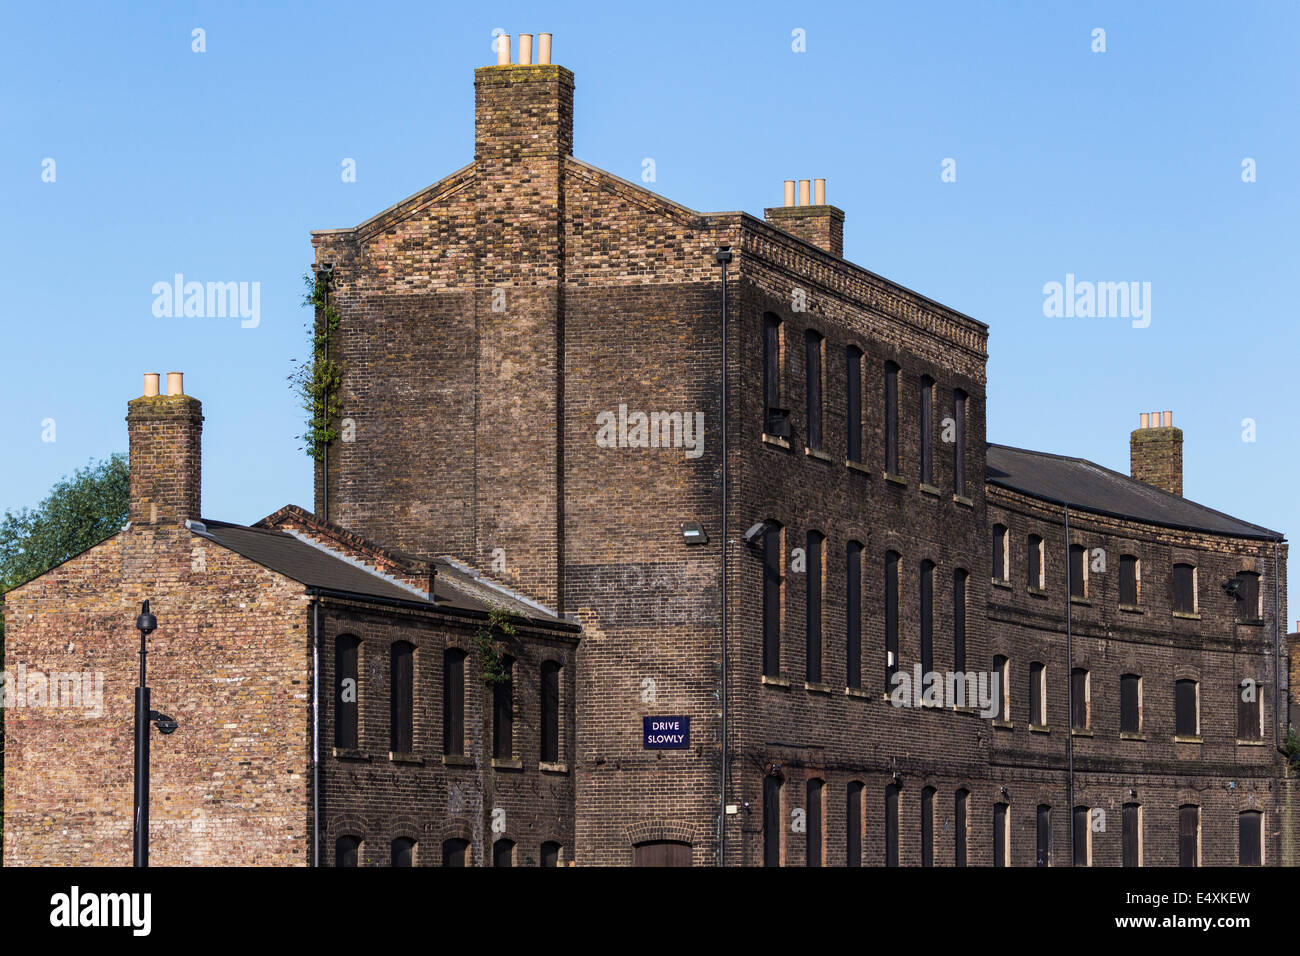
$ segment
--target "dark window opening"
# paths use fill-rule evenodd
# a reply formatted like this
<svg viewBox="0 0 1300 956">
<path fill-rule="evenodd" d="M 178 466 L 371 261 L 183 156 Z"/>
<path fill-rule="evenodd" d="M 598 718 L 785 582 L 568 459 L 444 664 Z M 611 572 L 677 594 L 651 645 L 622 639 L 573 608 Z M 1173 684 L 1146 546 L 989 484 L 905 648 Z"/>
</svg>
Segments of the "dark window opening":
<svg viewBox="0 0 1300 956">
<path fill-rule="evenodd" d="M 861 585 L 863 545 L 856 541 L 849 541 L 846 553 L 846 686 L 857 689 L 861 687 L 861 622 L 862 602 Z"/>
<path fill-rule="evenodd" d="M 1197 681 L 1189 679 L 1175 681 L 1175 710 L 1176 724 L 1175 733 L 1179 736 L 1193 737 L 1198 735 Z"/>
<path fill-rule="evenodd" d="M 1262 813 L 1258 811 L 1242 811 L 1239 815 L 1239 866 L 1262 866 Z"/>
<path fill-rule="evenodd" d="M 954 845 L 955 855 L 954 862 L 957 867 L 967 867 L 967 828 L 969 791 L 963 788 L 956 791 L 954 802 Z"/>
<path fill-rule="evenodd" d="M 458 648 L 446 648 L 443 657 L 443 753 L 447 755 L 464 756 L 465 676 L 464 672 L 466 652 Z"/>
<path fill-rule="evenodd" d="M 1173 569 L 1173 610 L 1178 613 L 1192 614 L 1196 612 L 1195 589 L 1195 567 L 1187 564 L 1174 564 Z"/>
<path fill-rule="evenodd" d="M 781 863 L 780 853 L 781 829 L 781 812 L 780 808 L 781 778 L 769 774 L 763 778 L 763 862 L 764 867 L 779 867 Z"/>
<path fill-rule="evenodd" d="M 541 698 L 540 702 L 541 718 L 540 761 L 548 763 L 557 763 L 560 758 L 560 729 L 559 725 L 560 703 L 560 679 L 561 667 L 559 663 L 552 661 L 544 661 L 541 668 Z"/>
<path fill-rule="evenodd" d="M 928 559 L 921 561 L 920 572 L 920 651 L 922 676 L 933 672 L 933 595 L 934 563 Z"/>
<path fill-rule="evenodd" d="M 1132 674 L 1123 674 L 1121 678 L 1120 721 L 1120 731 L 1127 733 L 1140 733 L 1141 718 L 1140 711 L 1140 676 Z"/>
<path fill-rule="evenodd" d="M 360 640 L 352 635 L 340 635 L 336 637 L 335 658 L 335 746 L 340 749 L 356 750 L 358 746 L 358 706 L 359 684 L 358 663 Z"/>
<path fill-rule="evenodd" d="M 890 784 L 886 787 L 885 800 L 885 865 L 889 867 L 897 867 L 899 863 L 899 810 L 898 806 L 899 790 L 898 785 Z"/>
<path fill-rule="evenodd" d="M 1122 555 L 1120 563 L 1120 588 L 1119 601 L 1121 605 L 1135 607 L 1139 605 L 1138 579 L 1138 559 L 1131 555 Z"/>
<path fill-rule="evenodd" d="M 925 787 L 921 792 L 921 866 L 926 867 L 932 867 L 934 863 L 934 797 L 936 790 L 932 787 Z"/>
<path fill-rule="evenodd" d="M 493 845 L 493 867 L 498 868 L 512 867 L 514 863 L 514 857 L 515 843 L 509 839 L 503 838 L 497 840 Z"/>
<path fill-rule="evenodd" d="M 998 802 L 994 807 L 993 826 L 993 854 L 995 867 L 1005 867 L 1009 865 L 1009 833 L 1007 828 L 1008 818 L 1008 807 L 1006 803 Z"/>
<path fill-rule="evenodd" d="M 965 428 L 967 401 L 967 394 L 958 388 L 954 393 L 954 409 L 953 413 L 954 427 L 954 448 L 953 452 L 954 482 L 954 493 L 960 496 L 966 496 L 965 451 Z"/>
<path fill-rule="evenodd" d="M 1089 679 L 1088 670 L 1081 668 L 1074 668 L 1071 672 L 1071 726 L 1075 729 L 1087 729 L 1089 725 Z"/>
<path fill-rule="evenodd" d="M 967 601 L 967 584 L 968 574 L 965 569 L 958 568 L 954 571 L 953 592 L 953 671 L 964 674 L 966 667 L 966 649 L 967 627 L 966 623 Z"/>
<path fill-rule="evenodd" d="M 933 402 L 934 380 L 927 376 L 923 376 L 920 383 L 920 480 L 922 484 L 933 485 L 933 467 L 932 463 L 933 441 Z"/>
<path fill-rule="evenodd" d="M 398 837 L 391 842 L 391 867 L 414 867 L 415 842 L 412 838 Z"/>
<path fill-rule="evenodd" d="M 862 867 L 863 783 L 856 781 L 848 783 L 846 802 L 846 838 L 847 866 L 852 867 Z"/>
<path fill-rule="evenodd" d="M 359 867 L 359 859 L 360 839 L 352 835 L 339 836 L 336 842 L 336 849 L 335 866 L 340 867 Z"/>
<path fill-rule="evenodd" d="M 549 841 L 542 843 L 540 849 L 539 863 L 541 867 L 559 867 L 560 861 L 561 844 L 557 842 Z"/>
<path fill-rule="evenodd" d="M 410 753 L 413 749 L 413 738 L 414 646 L 408 642 L 398 641 L 391 645 L 390 660 L 390 750 L 395 753 Z"/>
<path fill-rule="evenodd" d="M 1179 867 L 1196 867 L 1200 865 L 1199 854 L 1200 819 L 1198 805 L 1184 805 L 1179 807 Z"/>
<path fill-rule="evenodd" d="M 806 681 L 810 683 L 820 683 L 822 679 L 822 606 L 824 537 L 816 530 L 807 533 L 806 544 Z"/>
<path fill-rule="evenodd" d="M 1039 805 L 1037 809 L 1036 824 L 1036 866 L 1041 867 L 1050 866 L 1051 849 L 1051 808 L 1047 805 Z"/>
<path fill-rule="evenodd" d="M 764 562 L 763 597 L 763 675 L 768 676 L 780 676 L 780 646 L 782 567 L 782 532 L 779 525 L 770 522 L 763 538 Z"/>
<path fill-rule="evenodd" d="M 898 447 L 898 388 L 899 366 L 892 362 L 887 362 L 885 368 L 885 394 L 884 398 L 885 410 L 885 471 L 890 474 L 899 474 Z"/>
<path fill-rule="evenodd" d="M 1071 544 L 1069 550 L 1069 559 L 1070 597 L 1087 598 L 1086 587 L 1085 569 L 1086 549 L 1080 544 Z"/>
<path fill-rule="evenodd" d="M 1091 814 L 1090 808 L 1083 806 L 1073 807 L 1072 856 L 1072 865 L 1077 866 L 1091 866 L 1090 846 L 1091 832 L 1090 824 Z"/>
<path fill-rule="evenodd" d="M 442 867 L 465 867 L 468 847 L 468 842 L 462 839 L 452 838 L 443 842 Z"/>
<path fill-rule="evenodd" d="M 810 867 L 823 867 L 823 804 L 824 782 L 819 779 L 810 779 L 806 786 L 806 843 L 807 847 L 806 865 Z"/>
<path fill-rule="evenodd" d="M 899 627 L 898 614 L 898 571 L 899 553 L 891 551 L 886 554 L 885 569 L 885 652 L 886 656 L 885 683 L 885 693 L 890 693 L 893 688 L 892 679 L 898 668 Z"/>
<path fill-rule="evenodd" d="M 861 383 L 862 353 L 856 346 L 849 346 L 846 352 L 847 452 L 846 456 L 849 461 L 857 463 L 861 461 L 862 445 L 862 400 Z"/>
<path fill-rule="evenodd" d="M 514 714 L 513 687 L 513 657 L 501 656 L 501 667 L 504 677 L 492 685 L 493 697 L 493 758 L 509 759 L 513 757 L 513 736 Z"/>
<path fill-rule="evenodd" d="M 1140 805 L 1126 802 L 1123 806 L 1122 817 L 1122 865 L 1126 867 L 1136 867 L 1141 865 L 1140 852 Z"/>
<path fill-rule="evenodd" d="M 823 401 L 822 396 L 822 365 L 823 343 L 822 337 L 815 331 L 809 330 L 806 334 L 806 381 L 807 447 L 813 450 L 822 450 L 822 436 Z"/>
</svg>

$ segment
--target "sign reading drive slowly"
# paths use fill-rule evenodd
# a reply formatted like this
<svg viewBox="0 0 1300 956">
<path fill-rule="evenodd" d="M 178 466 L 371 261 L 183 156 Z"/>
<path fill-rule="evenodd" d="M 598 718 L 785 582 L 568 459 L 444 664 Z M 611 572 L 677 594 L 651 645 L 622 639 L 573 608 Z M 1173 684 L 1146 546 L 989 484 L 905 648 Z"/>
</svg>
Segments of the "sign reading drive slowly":
<svg viewBox="0 0 1300 956">
<path fill-rule="evenodd" d="M 659 716 L 655 717 L 643 717 L 643 749 L 688 749 L 690 744 L 690 718 L 686 716 Z"/>
</svg>

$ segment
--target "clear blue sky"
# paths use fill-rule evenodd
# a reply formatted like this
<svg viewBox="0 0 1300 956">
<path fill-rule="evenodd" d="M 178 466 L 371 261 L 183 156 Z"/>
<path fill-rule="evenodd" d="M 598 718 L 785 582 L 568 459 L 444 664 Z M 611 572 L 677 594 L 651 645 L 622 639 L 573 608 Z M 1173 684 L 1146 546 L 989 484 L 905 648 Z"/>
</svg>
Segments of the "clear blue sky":
<svg viewBox="0 0 1300 956">
<path fill-rule="evenodd" d="M 829 201 L 846 210 L 845 257 L 989 323 L 988 434 L 992 441 L 1085 457 L 1127 473 L 1129 435 L 1141 410 L 1172 409 L 1185 434 L 1186 496 L 1294 536 L 1300 528 L 1294 410 L 1300 135 L 1300 5 L 1293 3 L 656 3 L 580 4 L 254 3 L 11 4 L 0 40 L 0 302 L 4 311 L 0 356 L 0 509 L 36 504 L 59 476 L 126 446 L 125 401 L 140 393 L 142 371 L 180 370 L 205 407 L 205 513 L 249 522 L 290 501 L 311 507 L 310 462 L 298 448 L 301 414 L 285 379 L 305 345 L 301 276 L 312 259 L 308 230 L 353 225 L 468 162 L 472 155 L 472 68 L 490 63 L 492 30 L 555 34 L 554 60 L 576 72 L 575 155 L 634 181 L 648 156 L 656 161 L 656 191 L 703 212 L 779 205 L 783 179 L 826 177 Z M 1070 273 L 1081 280 L 1151 282 L 1151 326 L 1138 330 L 1124 318 L 1045 318 L 1043 286 Z M 260 322 L 154 317 L 152 286 L 178 272 L 193 280 L 260 282 Z M 356 159 L 356 183 L 340 180 L 343 159 Z M 193 28 L 206 31 L 206 53 L 191 52 Z M 943 159 L 955 159 L 957 182 L 941 182 Z M 1244 158 L 1256 160 L 1257 182 L 1242 182 Z M 1256 442 L 1241 441 L 1244 418 L 1256 421 Z M 1106 52 L 1092 52 L 1094 28 L 1105 29 Z M 55 442 L 42 442 L 43 419 L 55 419 Z M 805 31 L 806 53 L 792 52 L 793 30 Z M 42 182 L 44 159 L 55 160 L 55 182 Z"/>
</svg>

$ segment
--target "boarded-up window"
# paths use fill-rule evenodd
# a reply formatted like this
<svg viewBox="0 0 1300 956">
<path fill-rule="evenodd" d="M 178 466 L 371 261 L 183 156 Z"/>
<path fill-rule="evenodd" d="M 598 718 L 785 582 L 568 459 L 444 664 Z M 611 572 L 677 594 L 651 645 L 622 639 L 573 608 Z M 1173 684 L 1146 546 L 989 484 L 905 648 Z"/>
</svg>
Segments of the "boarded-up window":
<svg viewBox="0 0 1300 956">
<path fill-rule="evenodd" d="M 824 783 L 821 779 L 809 779 L 806 785 L 806 865 L 810 867 L 819 867 L 823 865 L 823 805 Z"/>
<path fill-rule="evenodd" d="M 764 375 L 763 380 L 764 411 L 763 428 L 765 432 L 772 432 L 772 411 L 781 407 L 780 390 L 780 355 L 781 321 L 777 316 L 767 312 L 764 316 L 763 354 Z"/>
<path fill-rule="evenodd" d="M 806 680 L 810 683 L 820 683 L 822 678 L 822 605 L 824 538 L 818 531 L 809 531 L 806 538 Z"/>
<path fill-rule="evenodd" d="M 1237 576 L 1239 583 L 1237 594 L 1238 619 L 1242 621 L 1255 621 L 1261 619 L 1260 588 L 1260 576 L 1256 573 L 1248 571 L 1240 571 Z"/>
<path fill-rule="evenodd" d="M 1087 598 L 1086 585 L 1085 566 L 1086 550 L 1081 544 L 1071 544 L 1069 551 L 1069 557 L 1070 597 Z"/>
<path fill-rule="evenodd" d="M 782 569 L 782 532 L 779 525 L 770 521 L 763 538 L 764 558 L 763 602 L 763 674 L 767 676 L 780 676 L 780 640 Z"/>
<path fill-rule="evenodd" d="M 965 447 L 966 443 L 965 426 L 968 396 L 963 390 L 957 389 L 954 392 L 954 407 L 953 411 L 954 429 L 954 493 L 961 496 L 966 496 L 966 482 Z"/>
<path fill-rule="evenodd" d="M 998 687 L 996 688 L 995 713 L 995 720 L 1006 721 L 1010 719 L 1007 703 L 1009 694 L 1009 672 L 1008 659 L 1001 655 L 995 655 L 993 662 L 993 673 L 998 677 Z"/>
<path fill-rule="evenodd" d="M 1237 708 L 1237 738 L 1244 740 L 1259 740 L 1262 735 L 1260 698 L 1263 688 L 1253 680 L 1248 678 L 1240 683 L 1237 688 L 1238 701 Z"/>
<path fill-rule="evenodd" d="M 933 485 L 932 447 L 933 443 L 933 402 L 934 380 L 927 376 L 923 376 L 920 383 L 920 480 L 922 484 Z"/>
<path fill-rule="evenodd" d="M 560 679 L 561 667 L 559 663 L 552 661 L 543 661 L 541 668 L 540 706 L 541 714 L 540 757 L 541 762 L 556 763 L 560 758 Z"/>
<path fill-rule="evenodd" d="M 442 867 L 465 867 L 468 847 L 467 840 L 452 838 L 444 841 L 442 851 Z"/>
<path fill-rule="evenodd" d="M 503 838 L 496 841 L 493 845 L 493 867 L 512 867 L 514 863 L 514 852 L 515 846 L 514 842 L 508 839 Z"/>
<path fill-rule="evenodd" d="M 1199 853 L 1200 819 L 1198 805 L 1184 805 L 1179 807 L 1179 867 L 1195 867 L 1200 865 Z"/>
<path fill-rule="evenodd" d="M 1050 866 L 1051 849 L 1051 808 L 1047 805 L 1038 805 L 1036 819 L 1036 866 L 1041 867 Z"/>
<path fill-rule="evenodd" d="M 1141 680 L 1138 675 L 1124 673 L 1121 677 L 1120 712 L 1120 731 L 1130 733 L 1139 733 L 1141 728 L 1141 704 L 1140 700 Z"/>
<path fill-rule="evenodd" d="M 342 835 L 336 841 L 336 847 L 335 866 L 340 867 L 359 867 L 359 850 L 361 841 L 358 837 L 351 835 Z"/>
<path fill-rule="evenodd" d="M 513 677 L 514 659 L 503 655 L 500 662 L 504 678 L 492 684 L 493 700 L 493 758 L 509 759 L 513 757 L 513 730 L 514 722 Z"/>
<path fill-rule="evenodd" d="M 1196 736 L 1199 730 L 1197 692 L 1198 688 L 1196 680 L 1184 679 L 1176 681 L 1175 688 L 1175 712 L 1176 724 L 1175 733 L 1179 736 Z"/>
<path fill-rule="evenodd" d="M 863 544 L 856 541 L 849 541 L 846 551 L 846 686 L 853 688 L 861 688 L 861 622 L 862 602 L 861 585 Z"/>
<path fill-rule="evenodd" d="M 885 471 L 890 474 L 897 474 L 899 469 L 898 450 L 898 389 L 899 365 L 888 361 L 885 366 L 885 393 L 884 397 L 885 413 Z"/>
<path fill-rule="evenodd" d="M 1139 566 L 1138 559 L 1132 555 L 1122 555 L 1120 562 L 1120 584 L 1119 603 L 1126 606 L 1135 607 L 1139 605 L 1139 592 L 1138 588 L 1139 572 Z"/>
<path fill-rule="evenodd" d="M 390 654 L 390 750 L 395 753 L 410 753 L 413 748 L 413 736 L 414 646 L 407 642 L 400 641 L 392 644 Z"/>
<path fill-rule="evenodd" d="M 885 866 L 897 867 L 899 863 L 898 845 L 899 841 L 899 789 L 897 785 L 891 783 L 886 787 L 885 796 Z"/>
<path fill-rule="evenodd" d="M 1196 609 L 1195 588 L 1195 568 L 1191 565 L 1182 563 L 1173 565 L 1173 572 L 1172 577 L 1173 585 L 1172 610 L 1179 613 L 1195 613 Z"/>
<path fill-rule="evenodd" d="M 1042 537 L 1032 534 L 1027 536 L 1027 585 L 1032 588 L 1042 588 L 1044 583 L 1042 565 Z"/>
<path fill-rule="evenodd" d="M 1123 805 L 1122 818 L 1122 865 L 1126 867 L 1136 867 L 1141 865 L 1141 810 L 1139 804 L 1127 803 Z"/>
<path fill-rule="evenodd" d="M 1090 808 L 1083 806 L 1075 806 L 1073 810 L 1072 854 L 1074 866 L 1091 866 L 1091 849 Z"/>
<path fill-rule="evenodd" d="M 846 843 L 847 865 L 851 867 L 862 867 L 863 786 L 860 781 L 852 781 L 848 784 L 846 798 Z"/>
<path fill-rule="evenodd" d="M 967 586 L 968 572 L 964 569 L 959 568 L 954 571 L 953 588 L 953 668 L 955 672 L 964 672 L 966 667 L 966 636 Z"/>
<path fill-rule="evenodd" d="M 1044 726 L 1046 721 L 1045 708 L 1045 665 L 1040 662 L 1031 662 L 1029 670 L 1029 721 L 1031 725 Z"/>
<path fill-rule="evenodd" d="M 962 788 L 956 791 L 954 802 L 954 838 L 955 866 L 965 867 L 967 863 L 968 818 L 969 802 L 969 791 Z"/>
<path fill-rule="evenodd" d="M 358 745 L 358 708 L 359 686 L 358 663 L 360 640 L 352 635 L 340 635 L 336 637 L 335 658 L 335 747 L 342 749 L 356 749 Z"/>
<path fill-rule="evenodd" d="M 1008 804 L 1000 802 L 994 805 L 993 824 L 993 866 L 998 867 L 1004 867 L 1009 866 L 1009 856 Z"/>
<path fill-rule="evenodd" d="M 898 667 L 898 625 L 898 609 L 899 589 L 898 570 L 899 556 L 897 552 L 890 551 L 886 554 L 885 567 L 885 694 L 893 691 L 892 678 Z"/>
<path fill-rule="evenodd" d="M 561 844 L 557 842 L 549 841 L 542 843 L 540 848 L 539 865 L 542 867 L 559 867 L 560 861 Z"/>
<path fill-rule="evenodd" d="M 1244 811 L 1239 814 L 1239 865 L 1246 866 L 1262 866 L 1262 813 L 1258 811 Z"/>
<path fill-rule="evenodd" d="M 921 865 L 927 867 L 934 865 L 934 803 L 935 787 L 924 787 L 921 793 Z"/>
<path fill-rule="evenodd" d="M 398 837 L 391 842 L 391 867 L 414 867 L 415 840 L 405 837 Z"/>
<path fill-rule="evenodd" d="M 458 648 L 446 648 L 443 657 L 443 754 L 461 756 L 464 752 L 465 675 L 464 671 L 466 652 Z"/>
<path fill-rule="evenodd" d="M 1008 575 L 1006 555 L 1007 529 L 1004 525 L 997 524 L 993 525 L 991 541 L 992 549 L 992 557 L 991 561 L 992 577 L 1001 580 L 1006 580 Z"/>
<path fill-rule="evenodd" d="M 806 367 L 807 447 L 814 450 L 822 450 L 822 368 L 823 340 L 820 334 L 812 330 L 808 330 L 805 339 Z"/>
<path fill-rule="evenodd" d="M 1071 672 L 1071 726 L 1076 729 L 1085 729 L 1089 727 L 1090 705 L 1089 694 L 1090 690 L 1089 673 L 1085 668 L 1074 668 Z"/>
<path fill-rule="evenodd" d="M 862 352 L 855 346 L 849 346 L 846 351 L 846 393 L 847 415 L 847 441 L 846 456 L 848 461 L 860 463 L 862 450 L 862 394 L 861 390 Z"/>
<path fill-rule="evenodd" d="M 780 845 L 782 832 L 780 803 L 781 787 L 781 779 L 773 774 L 763 778 L 763 827 L 764 867 L 779 867 L 781 863 Z"/>
<path fill-rule="evenodd" d="M 933 671 L 933 595 L 934 563 L 928 559 L 921 562 L 920 571 L 920 654 L 923 679 L 925 675 Z"/>
</svg>

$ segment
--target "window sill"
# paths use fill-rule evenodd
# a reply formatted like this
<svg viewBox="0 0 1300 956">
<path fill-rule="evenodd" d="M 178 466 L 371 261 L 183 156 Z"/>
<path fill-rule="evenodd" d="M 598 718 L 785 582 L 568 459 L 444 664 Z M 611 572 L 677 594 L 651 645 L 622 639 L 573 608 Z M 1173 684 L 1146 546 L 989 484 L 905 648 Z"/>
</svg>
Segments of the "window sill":
<svg viewBox="0 0 1300 956">
<path fill-rule="evenodd" d="M 1203 739 L 1200 735 L 1190 736 L 1186 736 L 1174 735 L 1173 740 L 1176 743 L 1194 744 L 1199 745 L 1203 743 Z"/>
<path fill-rule="evenodd" d="M 1254 627 L 1262 627 L 1265 623 L 1262 618 L 1251 618 L 1236 622 L 1240 625 Z"/>
<path fill-rule="evenodd" d="M 1046 599 L 1048 596 L 1048 592 L 1044 589 L 1032 586 L 1027 587 L 1027 589 L 1029 596 L 1041 599 Z"/>
<path fill-rule="evenodd" d="M 805 690 L 813 693 L 826 694 L 828 695 L 833 693 L 833 687 L 829 684 L 821 682 L 805 682 L 804 685 Z"/>
<path fill-rule="evenodd" d="M 1141 732 L 1132 732 L 1120 731 L 1120 740 L 1145 741 L 1148 739 L 1146 734 Z"/>
<path fill-rule="evenodd" d="M 871 472 L 869 468 L 860 462 L 846 459 L 845 466 L 849 469 L 860 473 L 868 477 L 870 476 Z"/>
<path fill-rule="evenodd" d="M 1172 611 L 1172 617 L 1179 619 L 1194 620 L 1201 620 L 1201 616 L 1199 612 L 1195 613 Z"/>
<path fill-rule="evenodd" d="M 830 455 L 818 449 L 805 447 L 804 451 L 806 456 L 812 458 L 829 463 L 834 463 Z"/>
<path fill-rule="evenodd" d="M 1137 605 L 1121 604 L 1118 605 L 1118 610 L 1125 613 L 1136 614 L 1144 614 L 1145 612 L 1141 606 Z"/>
<path fill-rule="evenodd" d="M 493 757 L 491 764 L 494 769 L 514 771 L 523 771 L 523 764 L 521 759 L 509 758 L 499 758 Z"/>
<path fill-rule="evenodd" d="M 978 714 L 980 712 L 978 708 L 974 706 L 961 706 L 953 705 L 950 709 L 956 713 Z"/>
<path fill-rule="evenodd" d="M 1010 590 L 1012 589 L 1012 583 L 1007 579 L 991 578 L 991 582 L 992 586 Z"/>
<path fill-rule="evenodd" d="M 992 719 L 991 724 L 994 728 L 1006 730 L 1014 730 L 1014 723 L 1008 720 L 996 719 Z"/>
<path fill-rule="evenodd" d="M 871 695 L 869 691 L 864 690 L 861 688 L 849 687 L 845 687 L 845 692 L 846 696 L 862 699 L 870 699 Z"/>
<path fill-rule="evenodd" d="M 1244 739 L 1238 738 L 1235 743 L 1239 746 L 1261 747 L 1265 745 L 1265 741 L 1261 739 Z"/>
<path fill-rule="evenodd" d="M 1071 735 L 1075 737 L 1094 737 L 1094 731 L 1089 728 L 1071 728 Z"/>
<path fill-rule="evenodd" d="M 779 437 L 764 433 L 762 436 L 762 442 L 771 445 L 787 450 L 791 447 L 788 441 Z"/>
<path fill-rule="evenodd" d="M 561 762 L 547 762 L 543 761 L 538 764 L 539 771 L 543 773 L 560 774 L 568 774 L 568 767 L 567 763 Z"/>
<path fill-rule="evenodd" d="M 454 767 L 464 767 L 471 768 L 475 765 L 473 758 L 463 755 L 457 755 L 443 754 L 442 761 L 445 766 Z"/>
<path fill-rule="evenodd" d="M 903 477 L 899 475 L 887 472 L 881 474 L 885 481 L 899 486 L 905 488 L 907 487 L 907 480 Z"/>
<path fill-rule="evenodd" d="M 393 763 L 423 766 L 425 762 L 424 759 L 411 752 L 394 752 L 390 751 L 388 754 L 389 761 Z"/>
<path fill-rule="evenodd" d="M 1085 597 L 1070 595 L 1070 604 L 1075 605 L 1090 607 L 1092 606 L 1092 601 Z"/>
<path fill-rule="evenodd" d="M 970 497 L 960 494 L 954 494 L 952 497 L 953 501 L 959 505 L 968 508 L 973 508 L 975 502 Z"/>
<path fill-rule="evenodd" d="M 922 494 L 933 497 L 938 498 L 943 494 L 940 489 L 927 483 L 921 482 L 918 487 Z"/>
<path fill-rule="evenodd" d="M 336 747 L 332 749 L 332 754 L 336 759 L 349 760 L 368 761 L 371 759 L 369 754 L 359 749 L 353 748 L 340 748 Z"/>
<path fill-rule="evenodd" d="M 791 682 L 787 679 L 769 675 L 761 675 L 761 684 L 771 686 L 787 689 L 791 688 Z"/>
<path fill-rule="evenodd" d="M 1030 734 L 1040 734 L 1049 735 L 1051 732 L 1049 725 L 1040 725 L 1030 724 L 1028 727 Z"/>
</svg>

